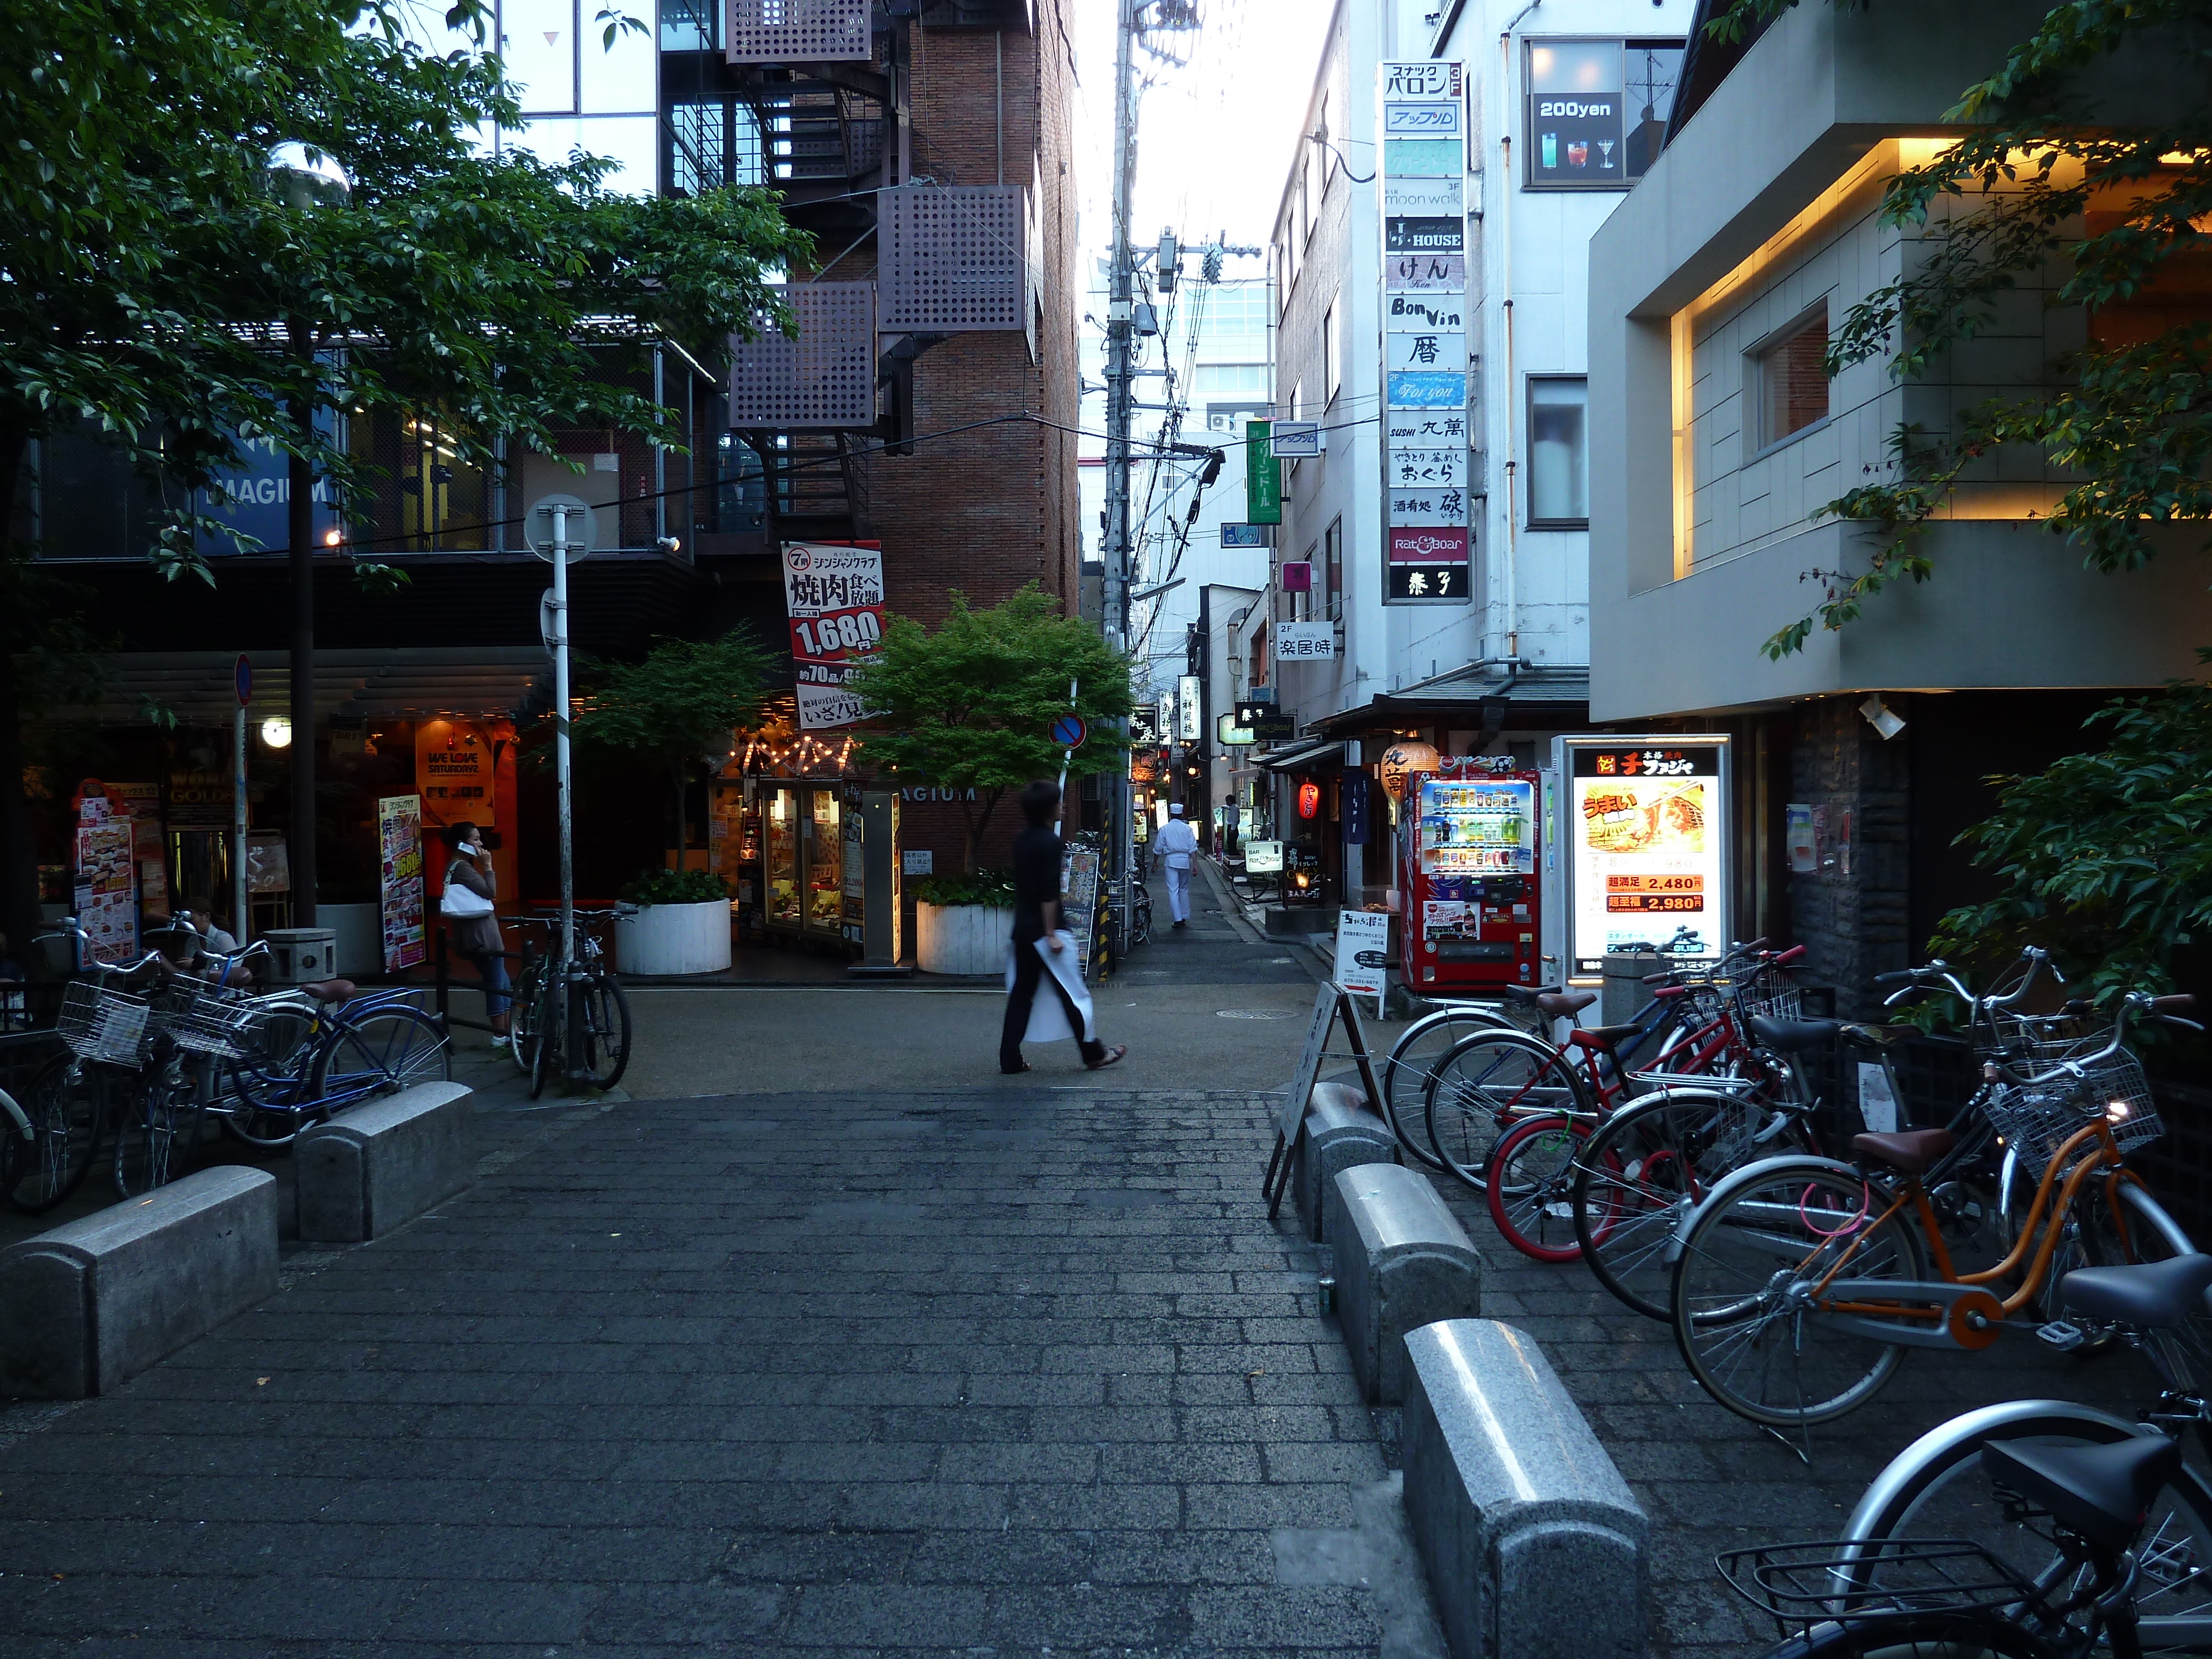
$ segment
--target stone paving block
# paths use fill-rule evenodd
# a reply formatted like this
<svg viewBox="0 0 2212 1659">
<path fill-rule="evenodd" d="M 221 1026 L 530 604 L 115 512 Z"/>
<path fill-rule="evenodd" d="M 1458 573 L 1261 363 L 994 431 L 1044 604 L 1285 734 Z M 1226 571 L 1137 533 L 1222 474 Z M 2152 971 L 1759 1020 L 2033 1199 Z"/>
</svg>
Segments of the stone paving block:
<svg viewBox="0 0 2212 1659">
<path fill-rule="evenodd" d="M 1411 1370 L 1402 1428 L 1406 1510 L 1455 1659 L 1641 1659 L 1646 1643 L 1650 1522 L 1540 1350 L 1525 1334 L 1493 1322 L 1468 1319 L 1425 1325 L 1406 1338 Z"/>
<path fill-rule="evenodd" d="M 1407 1377 L 1404 1340 L 1409 1330 L 1437 1321 L 1480 1314 L 1483 1263 L 1464 1231 L 1422 1171 L 1390 1164 L 1369 1164 L 1340 1171 L 1330 1189 L 1328 1231 L 1337 1284 L 1337 1322 L 1354 1372 L 1370 1403 L 1395 1405 L 1405 1398 Z"/>
<path fill-rule="evenodd" d="M 0 1250 L 0 1395 L 74 1399 L 109 1393 L 278 1290 L 277 1184 L 266 1171 L 219 1166 L 194 1172 L 139 1200 L 117 1205 Z"/>
</svg>

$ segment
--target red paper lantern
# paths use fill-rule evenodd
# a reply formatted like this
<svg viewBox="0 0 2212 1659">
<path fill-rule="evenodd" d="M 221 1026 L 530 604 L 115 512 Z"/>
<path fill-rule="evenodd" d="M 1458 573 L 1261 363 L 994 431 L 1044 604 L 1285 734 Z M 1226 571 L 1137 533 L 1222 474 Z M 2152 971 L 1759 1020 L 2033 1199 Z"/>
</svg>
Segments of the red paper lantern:
<svg viewBox="0 0 2212 1659">
<path fill-rule="evenodd" d="M 1297 794 L 1297 810 L 1301 819 L 1311 819 L 1316 817 L 1321 804 L 1321 787 L 1316 782 L 1308 781 L 1300 785 Z"/>
</svg>

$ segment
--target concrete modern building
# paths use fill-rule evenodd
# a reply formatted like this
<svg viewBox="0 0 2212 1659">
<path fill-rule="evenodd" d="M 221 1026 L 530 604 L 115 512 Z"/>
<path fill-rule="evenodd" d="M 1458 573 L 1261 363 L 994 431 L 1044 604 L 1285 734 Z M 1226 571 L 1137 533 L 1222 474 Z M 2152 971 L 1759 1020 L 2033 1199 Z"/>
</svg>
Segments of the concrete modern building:
<svg viewBox="0 0 2212 1659">
<path fill-rule="evenodd" d="M 1316 842 L 1334 893 L 1349 902 L 1382 902 L 1393 882 L 1388 839 L 1342 845 L 1340 792 L 1401 735 L 1423 738 L 1447 754 L 1508 753 L 1533 764 L 1555 733 L 1587 726 L 1589 478 L 1585 280 L 1587 241 L 1656 153 L 1688 24 L 1688 0 L 1574 0 L 1540 6 L 1504 0 L 1337 6 L 1308 99 L 1304 142 L 1291 161 L 1272 244 L 1281 303 L 1275 417 L 1322 427 L 1324 453 L 1286 465 L 1270 608 L 1276 622 L 1331 623 L 1334 654 L 1276 662 L 1272 676 L 1300 734 L 1261 762 L 1284 778 L 1323 780 L 1328 821 L 1279 827 Z M 1303 592 L 1279 580 L 1285 560 L 1314 572 Z"/>
<path fill-rule="evenodd" d="M 1826 377 L 1820 363 L 1829 337 L 1854 303 L 1922 257 L 1923 231 L 1884 226 L 1877 214 L 1885 180 L 1945 141 L 1942 114 L 2040 18 L 2039 8 L 1973 0 L 1939 9 L 1797 7 L 1744 47 L 1693 49 L 1662 155 L 1592 241 L 1589 258 L 1590 442 L 1590 712 L 1597 721 L 1735 732 L 1739 929 L 1807 943 L 1813 975 L 1838 985 L 1846 1012 L 1865 1008 L 1870 975 L 1917 961 L 1938 917 L 1984 891 L 1954 838 L 1992 805 L 1986 775 L 2032 770 L 2087 743 L 2081 719 L 2111 694 L 2198 672 L 2195 647 L 2212 641 L 2212 604 L 2195 562 L 2170 556 L 2127 575 L 2099 575 L 2036 520 L 2069 483 L 2039 453 L 2002 453 L 1976 465 L 1919 543 L 1936 574 L 1876 596 L 1860 619 L 1776 661 L 1760 646 L 1820 598 L 1808 572 L 1863 570 L 1875 532 L 1822 516 L 1821 505 L 1891 468 L 1890 437 L 1906 421 L 1940 434 L 1967 405 L 2047 386 L 2093 323 L 2032 286 L 2002 297 L 1994 325 L 1915 379 L 1900 380 L 1880 357 Z M 2148 122 L 2167 90 L 2160 64 L 2116 65 L 2106 106 Z"/>
</svg>

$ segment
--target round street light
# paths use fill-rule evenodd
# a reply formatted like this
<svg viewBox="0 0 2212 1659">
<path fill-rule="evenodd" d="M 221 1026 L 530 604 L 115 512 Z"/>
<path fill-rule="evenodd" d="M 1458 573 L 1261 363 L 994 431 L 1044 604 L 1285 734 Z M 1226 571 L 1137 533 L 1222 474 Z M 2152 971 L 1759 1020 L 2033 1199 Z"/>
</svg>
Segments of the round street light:
<svg viewBox="0 0 2212 1659">
<path fill-rule="evenodd" d="M 272 749 L 284 749 L 291 744 L 293 734 L 293 725 L 289 718 L 280 716 L 265 719 L 260 726 L 260 735 L 264 744 Z"/>
</svg>

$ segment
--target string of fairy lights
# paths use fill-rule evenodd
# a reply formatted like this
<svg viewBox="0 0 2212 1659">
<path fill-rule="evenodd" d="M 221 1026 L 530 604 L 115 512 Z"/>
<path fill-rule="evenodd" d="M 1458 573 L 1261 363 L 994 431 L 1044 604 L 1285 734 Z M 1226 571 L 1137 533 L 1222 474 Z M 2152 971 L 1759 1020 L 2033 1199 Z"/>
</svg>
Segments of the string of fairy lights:
<svg viewBox="0 0 2212 1659">
<path fill-rule="evenodd" d="M 834 742 L 803 733 L 786 744 L 778 745 L 768 738 L 756 736 L 748 738 L 738 767 L 741 773 L 750 769 L 756 757 L 764 757 L 769 765 L 781 768 L 789 766 L 802 773 L 812 766 L 831 764 L 842 774 L 851 758 L 855 741 L 850 735 Z"/>
</svg>

